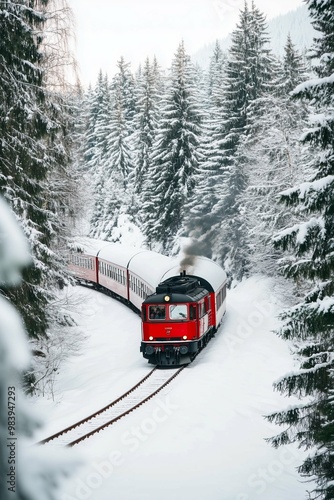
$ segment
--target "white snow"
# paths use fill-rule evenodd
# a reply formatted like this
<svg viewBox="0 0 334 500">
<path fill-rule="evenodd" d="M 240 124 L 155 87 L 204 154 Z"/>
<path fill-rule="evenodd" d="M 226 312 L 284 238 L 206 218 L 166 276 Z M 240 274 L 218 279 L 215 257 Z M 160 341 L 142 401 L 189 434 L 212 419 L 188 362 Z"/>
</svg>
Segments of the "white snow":
<svg viewBox="0 0 334 500">
<path fill-rule="evenodd" d="M 267 422 L 262 416 L 298 403 L 298 399 L 288 399 L 273 391 L 272 382 L 296 367 L 289 352 L 289 346 L 272 332 L 279 324 L 276 316 L 280 308 L 275 292 L 275 281 L 253 276 L 229 292 L 227 299 L 227 312 L 220 331 L 190 366 L 157 396 L 127 417 L 75 447 L 87 464 L 63 484 L 60 500 L 156 500 L 203 500 L 304 500 L 312 485 L 303 481 L 296 471 L 306 455 L 293 446 L 274 449 L 263 440 L 278 433 L 281 429 Z M 44 399 L 31 402 L 36 411 L 48 413 L 48 424 L 35 439 L 41 439 L 76 421 L 115 399 L 123 392 L 131 387 L 151 369 L 139 351 L 140 339 L 140 318 L 120 303 L 93 290 L 77 287 L 69 291 L 81 299 L 76 318 L 87 338 L 83 343 L 81 353 L 67 361 L 60 373 L 54 387 L 55 401 Z"/>
<path fill-rule="evenodd" d="M 0 196 L 0 284 L 12 285 L 18 283 L 21 277 L 21 269 L 30 262 L 30 256 L 27 242 L 20 227 L 18 225 L 13 213 L 4 200 Z M 0 373 L 2 378 L 11 371 L 13 366 L 17 370 L 23 370 L 27 368 L 30 360 L 28 347 L 25 341 L 25 334 L 23 324 L 21 319 L 12 305 L 0 294 L 0 358 L 1 364 Z"/>
<path fill-rule="evenodd" d="M 332 297 L 327 296 L 322 299 L 318 299 L 317 302 L 317 306 L 319 307 L 319 311 L 326 313 L 330 312 L 334 307 L 334 298 Z"/>
<path fill-rule="evenodd" d="M 8 371 L 10 371 L 10 367 L 13 366 L 18 370 L 24 370 L 29 367 L 30 355 L 28 346 L 26 341 L 26 337 L 23 323 L 15 308 L 4 298 L 0 295 L 0 325 L 1 345 L 0 359 L 1 363 L 0 374 L 2 375 Z"/>
<path fill-rule="evenodd" d="M 31 261 L 31 259 L 28 244 L 21 229 L 18 225 L 14 214 L 6 203 L 2 197 L 0 197 L 0 256 L 1 260 L 0 271 L 0 282 L 4 284 L 11 285 L 17 284 L 21 278 L 20 270 Z"/>
<path fill-rule="evenodd" d="M 291 92 L 291 95 L 295 95 L 306 90 L 312 89 L 312 88 L 317 86 L 322 85 L 332 84 L 334 81 L 334 73 L 328 77 L 319 78 L 311 79 L 300 84 Z"/>
<path fill-rule="evenodd" d="M 31 443 L 27 444 L 28 438 L 41 423 L 40 415 L 32 410 L 31 406 L 23 396 L 21 386 L 22 373 L 29 369 L 31 361 L 30 353 L 22 320 L 12 304 L 0 292 L 0 392 L 1 396 L 0 419 L 0 458 L 2 478 L 0 489 L 2 499 L 17 498 L 18 493 L 21 498 L 39 500 L 55 498 L 55 490 L 62 477 L 67 476 L 80 461 L 75 453 L 66 453 L 66 450 L 58 450 L 57 454 L 46 449 L 31 447 Z M 20 280 L 22 268 L 31 261 L 27 243 L 14 215 L 4 201 L 0 197 L 0 286 L 17 284 Z"/>
<path fill-rule="evenodd" d="M 312 191 L 321 192 L 325 190 L 328 186 L 334 182 L 334 176 L 330 175 L 322 178 L 311 182 L 306 182 L 302 183 L 297 187 L 290 188 L 279 193 L 281 195 L 288 196 L 296 192 L 299 192 L 299 199 L 304 200 L 307 195 Z"/>
<path fill-rule="evenodd" d="M 305 242 L 307 236 L 312 228 L 319 228 L 321 229 L 320 233 L 324 238 L 325 234 L 325 222 L 323 217 L 311 217 L 308 221 L 299 224 L 298 233 L 297 232 L 296 242 L 301 245 Z"/>
<path fill-rule="evenodd" d="M 287 236 L 296 234 L 296 242 L 300 245 L 304 243 L 308 235 L 310 230 L 314 228 L 319 228 L 321 236 L 324 237 L 325 235 L 325 225 L 324 218 L 320 216 L 321 217 L 311 217 L 310 220 L 296 224 L 281 231 L 274 236 L 274 241 L 278 241 Z M 298 260 L 294 265 L 299 265 L 304 262 L 308 262 L 308 259 Z"/>
<path fill-rule="evenodd" d="M 69 246 L 71 250 L 75 251 L 79 250 L 89 255 L 96 256 L 103 246 L 109 245 L 109 242 L 92 238 L 84 237 L 74 237 Z"/>
</svg>

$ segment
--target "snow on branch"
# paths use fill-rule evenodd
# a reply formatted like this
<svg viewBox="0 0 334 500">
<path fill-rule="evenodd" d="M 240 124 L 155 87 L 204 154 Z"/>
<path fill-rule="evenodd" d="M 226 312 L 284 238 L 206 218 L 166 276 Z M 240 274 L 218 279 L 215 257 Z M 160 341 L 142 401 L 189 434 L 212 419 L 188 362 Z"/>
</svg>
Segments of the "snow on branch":
<svg viewBox="0 0 334 500">
<path fill-rule="evenodd" d="M 298 223 L 277 233 L 273 238 L 274 243 L 277 243 L 283 239 L 288 237 L 290 238 L 295 237 L 298 244 L 302 244 L 306 241 L 307 236 L 312 229 L 317 228 L 321 231 L 319 232 L 324 235 L 325 229 L 325 225 L 323 217 L 313 217 L 309 220 L 305 222 Z"/>
<path fill-rule="evenodd" d="M 325 86 L 334 83 L 334 73 L 328 77 L 319 78 L 313 79 L 308 80 L 298 85 L 290 94 L 292 96 L 296 96 L 299 94 L 303 93 L 307 93 L 317 87 L 321 86 Z"/>
<path fill-rule="evenodd" d="M 285 198 L 294 195 L 298 194 L 298 199 L 304 200 L 310 192 L 323 192 L 328 186 L 334 182 L 334 175 L 329 175 L 320 179 L 309 182 L 305 182 L 296 187 L 290 188 L 279 193 L 280 196 Z"/>
</svg>

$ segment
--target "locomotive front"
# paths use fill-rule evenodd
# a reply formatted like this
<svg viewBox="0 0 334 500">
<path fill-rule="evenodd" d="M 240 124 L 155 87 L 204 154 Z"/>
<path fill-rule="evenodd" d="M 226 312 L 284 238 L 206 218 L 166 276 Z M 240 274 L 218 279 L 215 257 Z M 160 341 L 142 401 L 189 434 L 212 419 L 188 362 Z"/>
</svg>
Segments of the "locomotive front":
<svg viewBox="0 0 334 500">
<path fill-rule="evenodd" d="M 194 276 L 187 276 L 183 273 L 182 275 L 169 278 L 158 285 L 155 293 L 147 298 L 142 305 L 142 334 L 141 351 L 148 362 L 161 366 L 177 366 L 190 363 L 200 349 L 204 346 L 213 330 L 213 326 L 210 322 L 211 315 L 211 299 L 209 291 L 201 285 L 199 279 Z"/>
</svg>

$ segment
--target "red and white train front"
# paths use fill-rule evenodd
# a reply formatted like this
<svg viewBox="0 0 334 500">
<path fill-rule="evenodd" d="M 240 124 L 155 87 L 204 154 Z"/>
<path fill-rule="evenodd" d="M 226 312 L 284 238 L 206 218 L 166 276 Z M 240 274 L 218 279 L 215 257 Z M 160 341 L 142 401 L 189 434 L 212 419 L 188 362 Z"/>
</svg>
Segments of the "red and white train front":
<svg viewBox="0 0 334 500">
<path fill-rule="evenodd" d="M 151 363 L 161 366 L 181 365 L 190 363 L 195 356 L 207 343 L 216 331 L 225 312 L 226 282 L 226 274 L 221 270 L 218 289 L 214 288 L 207 280 L 200 276 L 182 274 L 168 278 L 158 285 L 155 293 L 147 298 L 142 304 L 142 334 L 141 351 L 146 359 Z M 206 260 L 206 268 L 212 261 Z"/>
</svg>

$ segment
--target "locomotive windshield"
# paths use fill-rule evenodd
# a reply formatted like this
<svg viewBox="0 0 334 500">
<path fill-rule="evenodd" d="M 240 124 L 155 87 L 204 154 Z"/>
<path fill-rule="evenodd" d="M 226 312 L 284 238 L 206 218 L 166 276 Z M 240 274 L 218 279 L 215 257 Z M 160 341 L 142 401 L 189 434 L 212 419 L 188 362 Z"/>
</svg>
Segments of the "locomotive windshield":
<svg viewBox="0 0 334 500">
<path fill-rule="evenodd" d="M 152 319 L 165 319 L 166 315 L 166 306 L 162 305 L 163 306 L 150 306 L 149 309 L 149 318 Z"/>
<path fill-rule="evenodd" d="M 170 317 L 171 320 L 180 319 L 186 319 L 187 317 L 187 306 L 185 305 L 170 305 L 169 313 Z"/>
<path fill-rule="evenodd" d="M 188 319 L 188 310 L 187 305 L 183 304 L 176 304 L 172 305 L 149 305 L 149 319 L 152 320 L 183 320 Z"/>
</svg>

